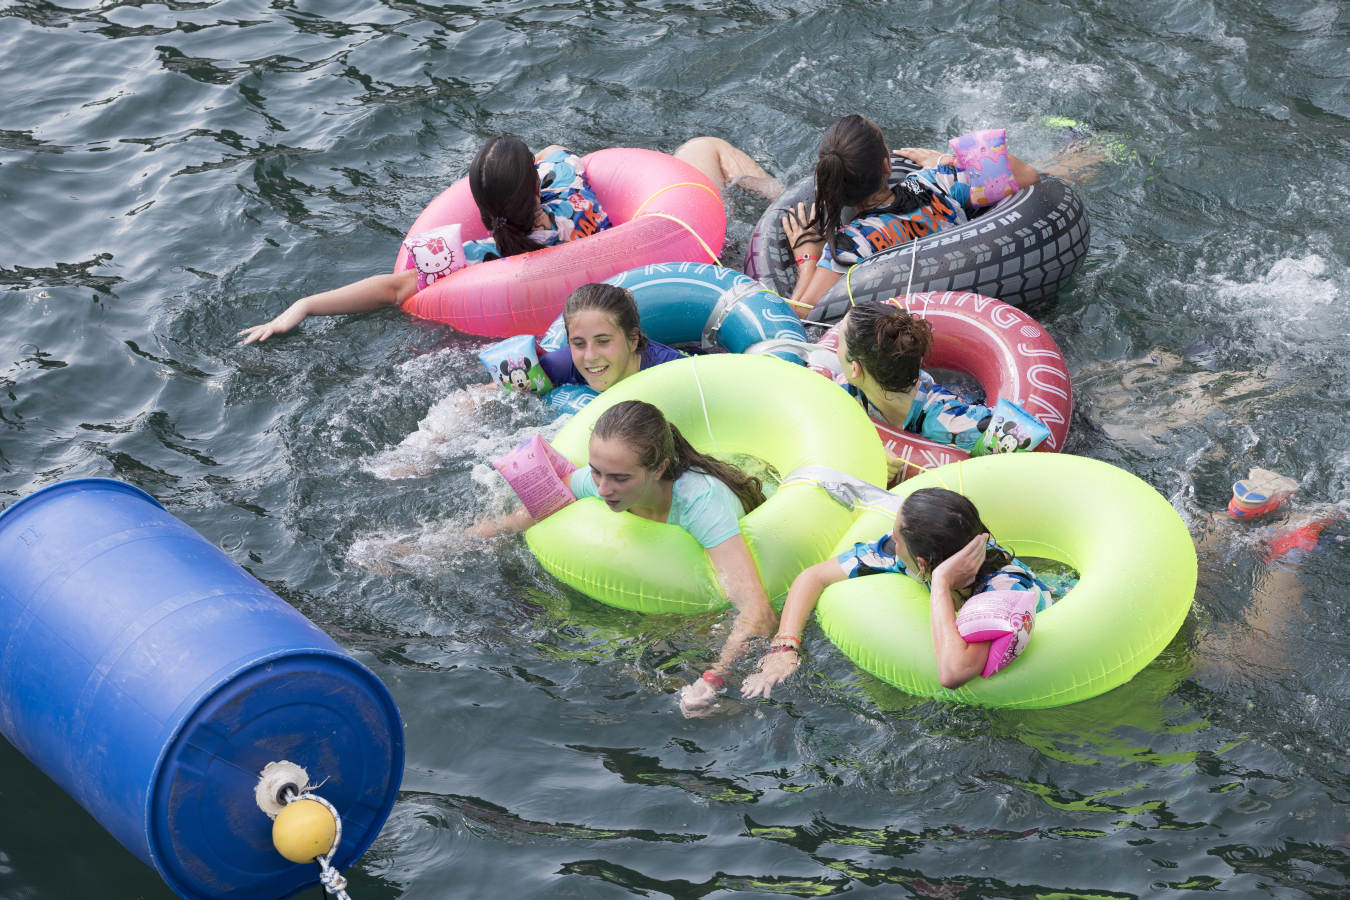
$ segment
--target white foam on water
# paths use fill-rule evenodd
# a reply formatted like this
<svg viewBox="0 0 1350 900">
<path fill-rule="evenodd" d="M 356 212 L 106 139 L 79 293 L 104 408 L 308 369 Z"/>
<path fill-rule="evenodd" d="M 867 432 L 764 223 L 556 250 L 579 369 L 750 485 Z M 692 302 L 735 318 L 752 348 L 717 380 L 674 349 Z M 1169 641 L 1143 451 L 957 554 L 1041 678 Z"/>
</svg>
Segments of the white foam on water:
<svg viewBox="0 0 1350 900">
<path fill-rule="evenodd" d="M 1226 272 L 1202 273 L 1191 283 L 1172 281 L 1173 288 L 1188 297 L 1187 307 L 1207 317 L 1248 322 L 1259 337 L 1255 349 L 1269 354 L 1308 349 L 1308 345 L 1330 349 L 1342 348 L 1350 334 L 1350 312 L 1340 298 L 1343 288 L 1344 272 L 1335 273 L 1325 257 L 1314 252 L 1299 257 L 1282 257 L 1270 263 L 1256 263 L 1260 268 L 1244 277 Z"/>
</svg>

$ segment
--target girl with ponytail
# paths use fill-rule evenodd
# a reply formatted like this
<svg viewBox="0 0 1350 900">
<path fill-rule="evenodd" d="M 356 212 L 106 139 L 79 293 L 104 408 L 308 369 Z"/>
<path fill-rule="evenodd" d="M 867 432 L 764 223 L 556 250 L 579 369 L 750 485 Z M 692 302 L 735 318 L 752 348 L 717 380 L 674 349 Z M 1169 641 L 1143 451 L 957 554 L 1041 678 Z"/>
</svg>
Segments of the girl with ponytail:
<svg viewBox="0 0 1350 900">
<path fill-rule="evenodd" d="M 804 203 L 789 211 L 780 222 L 796 259 L 799 277 L 791 299 L 813 306 L 849 267 L 874 253 L 965 222 L 973 212 L 965 172 L 956 168 L 953 156 L 920 148 L 902 148 L 894 153 L 923 167 L 903 178 L 893 188 L 889 183 L 892 155 L 877 124 L 859 115 L 847 115 L 835 121 L 827 131 L 818 149 L 815 203 L 808 208 Z M 1021 187 L 1039 182 L 1039 175 L 1033 167 L 1009 155 L 1010 168 Z M 845 206 L 854 208 L 852 220 L 842 221 Z"/>
<path fill-rule="evenodd" d="M 468 172 L 469 186 L 483 223 L 492 236 L 464 243 L 464 259 L 467 265 L 507 257 L 585 237 L 612 225 L 586 180 L 580 158 L 559 146 L 549 146 L 533 156 L 524 142 L 511 134 L 490 138 L 476 153 Z M 417 291 L 417 269 L 411 268 L 397 272 L 375 275 L 338 288 L 299 299 L 273 320 L 241 330 L 244 345 L 289 331 L 310 315 L 334 315 L 356 313 L 401 304 Z"/>
<path fill-rule="evenodd" d="M 941 685 L 956 688 L 986 671 L 990 648 L 990 641 L 967 642 L 957 628 L 957 608 L 974 595 L 994 591 L 1030 591 L 1037 613 L 1054 601 L 1048 589 L 1027 567 L 994 541 L 972 501 L 960 494 L 936 487 L 914 491 L 902 503 L 892 530 L 874 541 L 856 543 L 851 550 L 806 569 L 794 580 L 784 605 L 780 626 L 756 672 L 743 680 L 743 697 L 769 697 L 773 687 L 785 681 L 799 666 L 803 629 L 822 592 L 828 585 L 850 578 L 886 573 L 904 574 L 924 583 L 930 588 L 930 628 Z"/>
<path fill-rule="evenodd" d="M 739 518 L 765 502 L 761 482 L 735 467 L 696 450 L 656 407 L 643 401 L 629 400 L 613 405 L 598 417 L 589 442 L 589 465 L 575 470 L 570 489 L 577 498 L 598 497 L 613 511 L 683 527 L 705 548 L 725 595 L 736 610 L 732 628 L 717 660 L 700 678 L 680 691 L 680 703 L 685 715 L 701 715 L 712 705 L 732 663 L 742 655 L 752 637 L 771 635 L 777 619 L 741 532 Z M 535 522 L 523 509 L 502 518 L 478 524 L 471 532 L 482 537 L 522 530 Z"/>
</svg>

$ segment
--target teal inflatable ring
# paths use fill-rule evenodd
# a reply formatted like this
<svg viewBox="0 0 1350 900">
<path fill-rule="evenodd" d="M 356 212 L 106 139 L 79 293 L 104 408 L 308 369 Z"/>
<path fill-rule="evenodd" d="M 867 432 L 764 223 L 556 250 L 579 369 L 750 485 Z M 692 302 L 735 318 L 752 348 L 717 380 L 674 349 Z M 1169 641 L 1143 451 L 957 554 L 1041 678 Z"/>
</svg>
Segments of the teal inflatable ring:
<svg viewBox="0 0 1350 900">
<path fill-rule="evenodd" d="M 940 686 L 930 630 L 928 588 L 903 575 L 876 575 L 838 583 L 826 589 L 818 605 L 818 621 L 833 643 L 859 667 L 906 692 L 986 706 L 1036 708 L 1059 706 L 1092 697 L 1125 683 L 1154 659 L 1179 630 L 1194 597 L 1197 574 L 1196 552 L 1186 526 L 1167 500 L 1135 475 L 1103 462 L 1069 455 L 1024 453 L 979 457 L 926 472 L 892 490 L 902 497 L 922 487 L 944 487 L 968 495 L 997 540 L 1020 557 L 1043 557 L 1066 563 L 1080 574 L 1078 584 L 1038 617 L 1026 651 L 1001 672 L 950 691 Z M 893 526 L 893 516 L 881 511 L 864 511 L 834 550 L 841 554 L 857 541 L 874 540 Z"/>
<path fill-rule="evenodd" d="M 599 414 L 618 401 L 641 398 L 658 406 L 698 450 L 720 457 L 748 453 L 767 462 L 783 476 L 802 465 L 827 465 L 875 484 L 885 484 L 884 453 L 873 425 L 856 402 L 832 383 L 805 368 L 773 357 L 718 354 L 676 360 L 639 372 L 601 394 L 563 427 L 552 444 L 574 463 L 586 466 L 590 433 Z M 631 610 L 662 613 L 698 613 L 727 605 L 706 552 L 685 529 L 609 510 L 601 500 L 589 498 L 571 504 L 527 530 L 525 540 L 544 568 L 564 583 L 604 603 Z M 827 556 L 855 516 L 812 484 L 783 486 L 762 505 L 742 519 L 742 531 L 772 602 L 779 606 L 796 574 Z"/>
</svg>

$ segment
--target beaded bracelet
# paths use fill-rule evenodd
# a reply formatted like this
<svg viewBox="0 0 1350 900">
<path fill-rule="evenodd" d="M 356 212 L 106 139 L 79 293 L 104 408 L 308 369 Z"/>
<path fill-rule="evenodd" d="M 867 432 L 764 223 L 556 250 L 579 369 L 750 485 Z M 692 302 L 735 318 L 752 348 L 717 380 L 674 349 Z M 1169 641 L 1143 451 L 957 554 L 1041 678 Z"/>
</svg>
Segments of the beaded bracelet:
<svg viewBox="0 0 1350 900">
<path fill-rule="evenodd" d="M 721 690 L 725 685 L 725 679 L 711 670 L 707 670 L 701 675 L 702 680 L 707 682 L 716 690 Z"/>
<path fill-rule="evenodd" d="M 781 633 L 774 636 L 771 640 L 771 642 L 782 641 L 787 641 L 794 642 L 799 647 L 801 646 L 802 642 L 800 637 L 783 633 Z"/>
<path fill-rule="evenodd" d="M 805 254 L 795 257 L 796 264 L 801 265 L 807 262 L 820 260 L 818 256 Z"/>
<path fill-rule="evenodd" d="M 791 651 L 800 656 L 802 651 L 798 648 L 790 644 L 781 644 L 770 647 L 765 655 L 780 652 Z"/>
</svg>

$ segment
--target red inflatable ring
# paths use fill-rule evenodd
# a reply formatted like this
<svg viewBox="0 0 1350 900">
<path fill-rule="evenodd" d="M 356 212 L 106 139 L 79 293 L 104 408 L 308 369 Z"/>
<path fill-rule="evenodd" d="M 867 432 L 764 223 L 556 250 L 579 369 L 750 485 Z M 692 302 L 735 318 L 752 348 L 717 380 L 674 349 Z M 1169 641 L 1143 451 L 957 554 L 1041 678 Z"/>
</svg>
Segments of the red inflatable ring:
<svg viewBox="0 0 1350 900">
<path fill-rule="evenodd" d="M 990 407 L 999 397 L 1015 402 L 1042 421 L 1051 433 L 1036 450 L 1054 452 L 1062 450 L 1068 431 L 1072 405 L 1072 386 L 1066 363 L 1055 340 L 1033 319 L 1019 309 L 993 298 L 969 292 L 930 292 L 905 295 L 888 301 L 930 322 L 935 336 L 925 367 L 959 371 L 973 377 L 981 384 Z M 969 454 L 957 447 L 940 444 L 873 419 L 879 434 L 888 451 L 910 463 L 901 473 L 901 481 L 925 469 L 969 458 Z M 838 349 L 838 323 L 819 340 L 819 346 L 833 350 Z M 831 378 L 838 373 L 815 363 L 811 368 Z"/>
</svg>

